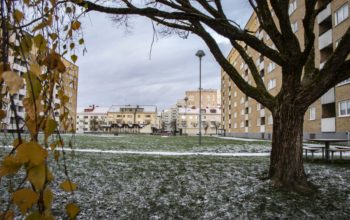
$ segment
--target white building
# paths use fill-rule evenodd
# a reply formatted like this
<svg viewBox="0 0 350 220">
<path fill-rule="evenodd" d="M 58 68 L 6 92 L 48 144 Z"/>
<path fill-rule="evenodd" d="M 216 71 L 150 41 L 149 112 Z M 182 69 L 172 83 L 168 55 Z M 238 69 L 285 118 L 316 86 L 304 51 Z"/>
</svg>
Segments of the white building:
<svg viewBox="0 0 350 220">
<path fill-rule="evenodd" d="M 109 127 L 107 119 L 107 113 L 109 109 L 109 107 L 101 107 L 92 105 L 88 108 L 78 108 L 76 124 L 76 132 L 78 133 L 97 132 L 101 132 L 105 131 Z"/>
<path fill-rule="evenodd" d="M 172 108 L 166 109 L 161 112 L 161 129 L 163 129 L 165 131 L 170 132 L 174 130 L 175 128 L 176 123 L 178 115 L 178 108 L 175 106 L 173 106 Z"/>
<path fill-rule="evenodd" d="M 178 108 L 178 115 L 177 122 L 179 131 L 181 130 L 182 134 L 194 135 L 199 133 L 199 108 L 192 107 L 190 108 Z M 221 121 L 221 108 L 201 108 L 201 115 L 202 118 L 201 123 L 201 133 L 207 135 L 217 134 L 220 127 Z"/>
</svg>

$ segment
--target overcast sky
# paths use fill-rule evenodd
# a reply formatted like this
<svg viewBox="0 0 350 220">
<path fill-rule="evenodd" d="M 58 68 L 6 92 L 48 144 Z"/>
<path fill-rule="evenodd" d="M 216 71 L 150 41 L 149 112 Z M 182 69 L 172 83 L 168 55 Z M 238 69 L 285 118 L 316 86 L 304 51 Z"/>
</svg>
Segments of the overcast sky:
<svg viewBox="0 0 350 220">
<path fill-rule="evenodd" d="M 190 35 L 186 40 L 175 35 L 166 37 L 158 36 L 158 40 L 154 43 L 152 51 L 151 58 L 149 56 L 153 34 L 152 23 L 144 18 L 136 17 L 131 20 L 129 31 L 122 27 L 118 27 L 112 22 L 111 17 L 104 14 L 94 13 L 89 13 L 89 16 L 83 19 L 83 25 L 84 37 L 88 53 L 79 56 L 77 64 L 79 68 L 78 103 L 79 108 L 94 104 L 104 106 L 131 104 L 148 105 L 157 105 L 160 111 L 176 103 L 176 100 L 184 98 L 186 90 L 194 90 L 199 88 L 199 61 L 195 54 L 201 48 L 206 54 L 202 63 L 202 88 L 220 89 L 220 68 L 201 39 L 194 35 Z M 231 18 L 243 26 L 250 16 L 251 10 L 245 1 L 241 0 L 230 1 L 230 5 L 225 6 Z M 226 56 L 231 48 L 227 41 L 219 36 L 215 36 Z"/>
</svg>

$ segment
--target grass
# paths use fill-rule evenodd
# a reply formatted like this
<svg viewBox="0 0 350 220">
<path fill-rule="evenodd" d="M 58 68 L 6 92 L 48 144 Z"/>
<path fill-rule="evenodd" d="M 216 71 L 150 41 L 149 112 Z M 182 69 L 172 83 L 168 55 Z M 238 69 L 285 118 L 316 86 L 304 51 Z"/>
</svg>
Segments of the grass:
<svg viewBox="0 0 350 220">
<path fill-rule="evenodd" d="M 198 137 L 194 136 L 174 136 L 166 137 L 146 135 L 131 135 L 109 136 L 87 135 L 78 135 L 74 136 L 68 135 L 62 135 L 67 146 L 70 141 L 72 144 L 73 148 L 88 149 L 113 150 L 122 150 L 145 151 L 155 151 L 198 152 L 215 152 L 224 153 L 228 152 L 232 153 L 241 152 L 246 152 L 250 153 L 259 152 L 270 152 L 270 143 L 265 141 L 248 142 L 233 140 L 222 139 L 214 137 L 202 137 L 202 145 L 198 145 Z M 2 139 L 3 144 L 11 144 L 13 139 L 14 138 L 8 135 Z"/>
<path fill-rule="evenodd" d="M 78 201 L 81 211 L 78 219 L 240 219 L 244 218 L 253 219 L 289 218 L 296 219 L 346 219 L 350 214 L 350 176 L 349 161 L 336 162 L 332 164 L 323 162 L 319 160 L 305 164 L 305 170 L 311 181 L 319 187 L 318 193 L 310 197 L 303 196 L 293 193 L 282 192 L 272 188 L 269 181 L 263 181 L 259 179 L 268 171 L 269 157 L 222 157 L 200 156 L 166 156 L 120 155 L 116 154 L 67 152 L 70 174 L 73 180 L 79 186 L 73 198 L 59 190 L 57 185 L 64 179 L 61 160 L 59 164 L 51 163 L 51 168 L 56 174 L 56 180 L 51 186 L 56 193 L 53 213 L 64 218 L 64 203 L 73 199 Z M 104 137 L 78 136 L 75 139 L 75 147 L 83 148 L 116 149 L 128 149 L 157 150 L 161 149 L 186 151 L 207 150 L 217 151 L 226 146 L 225 151 L 244 151 L 253 149 L 257 151 L 269 149 L 268 143 L 245 142 L 219 139 L 207 137 L 203 140 L 204 148 L 196 145 L 197 137 L 173 137 L 165 138 L 148 136 Z M 6 191 L 9 181 L 6 177 L 0 184 L 0 207 L 2 210 L 8 197 Z M 0 155 L 4 153 L 0 148 Z"/>
</svg>

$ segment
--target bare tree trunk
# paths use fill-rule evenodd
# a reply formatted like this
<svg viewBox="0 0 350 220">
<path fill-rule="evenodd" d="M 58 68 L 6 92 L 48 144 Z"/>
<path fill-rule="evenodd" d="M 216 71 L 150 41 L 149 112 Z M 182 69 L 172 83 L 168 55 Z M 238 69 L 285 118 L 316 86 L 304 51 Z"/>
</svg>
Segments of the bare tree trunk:
<svg viewBox="0 0 350 220">
<path fill-rule="evenodd" d="M 303 137 L 303 126 L 305 110 L 301 110 L 290 104 L 281 104 L 273 113 L 274 124 L 273 125 L 273 131 L 272 150 L 270 160 L 270 165 L 269 176 L 273 183 L 275 185 L 284 189 L 302 192 L 313 192 L 313 187 L 307 180 L 303 165 L 302 145 Z"/>
</svg>

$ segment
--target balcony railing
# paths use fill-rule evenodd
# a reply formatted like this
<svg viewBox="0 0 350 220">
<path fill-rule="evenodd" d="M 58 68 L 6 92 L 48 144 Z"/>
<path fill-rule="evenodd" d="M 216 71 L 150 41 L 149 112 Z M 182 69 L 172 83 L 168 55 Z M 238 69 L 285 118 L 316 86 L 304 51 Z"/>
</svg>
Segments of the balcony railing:
<svg viewBox="0 0 350 220">
<path fill-rule="evenodd" d="M 326 92 L 321 98 L 321 104 L 326 104 L 335 102 L 335 93 L 334 88 L 332 88 Z"/>
<path fill-rule="evenodd" d="M 319 14 L 317 18 L 318 20 L 318 24 L 322 23 L 322 21 L 323 21 L 330 16 L 331 16 L 331 3 L 329 3 L 325 9 L 319 13 Z"/>
<path fill-rule="evenodd" d="M 331 43 L 332 45 L 332 29 L 330 29 L 319 37 L 319 49 L 321 50 L 326 47 L 330 45 Z"/>
<path fill-rule="evenodd" d="M 321 120 L 321 132 L 335 132 L 335 118 L 324 118 L 322 119 Z"/>
</svg>

